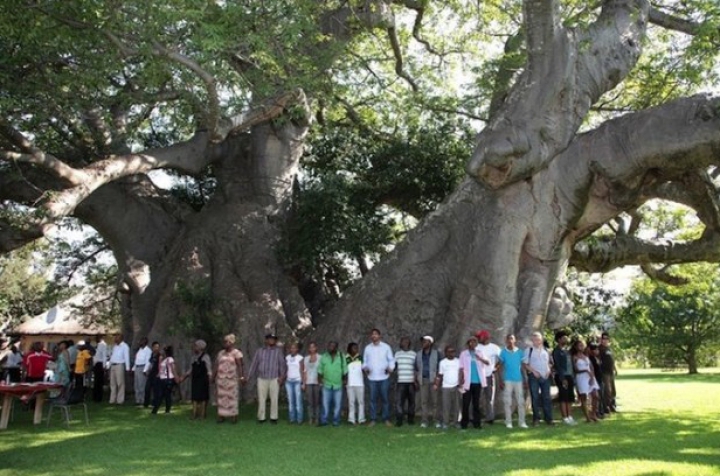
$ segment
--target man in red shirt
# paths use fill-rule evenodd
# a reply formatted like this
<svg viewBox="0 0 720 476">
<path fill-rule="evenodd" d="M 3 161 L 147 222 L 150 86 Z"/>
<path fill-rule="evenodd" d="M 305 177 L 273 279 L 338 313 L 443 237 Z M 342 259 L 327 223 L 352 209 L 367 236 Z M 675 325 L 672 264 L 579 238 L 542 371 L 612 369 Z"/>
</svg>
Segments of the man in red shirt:
<svg viewBox="0 0 720 476">
<path fill-rule="evenodd" d="M 32 349 L 23 357 L 23 365 L 26 371 L 26 382 L 39 382 L 43 381 L 47 363 L 52 360 L 52 356 L 43 350 L 42 342 L 35 342 L 32 347 Z"/>
</svg>

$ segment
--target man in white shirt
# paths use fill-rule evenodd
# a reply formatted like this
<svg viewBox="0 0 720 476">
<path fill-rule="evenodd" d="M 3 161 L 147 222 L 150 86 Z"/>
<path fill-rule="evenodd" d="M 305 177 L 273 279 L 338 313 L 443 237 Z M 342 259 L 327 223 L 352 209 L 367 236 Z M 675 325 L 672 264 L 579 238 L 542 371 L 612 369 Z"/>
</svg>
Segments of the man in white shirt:
<svg viewBox="0 0 720 476">
<path fill-rule="evenodd" d="M 539 424 L 541 417 L 540 413 L 542 409 L 544 419 L 548 425 L 554 425 L 552 413 L 552 404 L 550 390 L 551 367 L 549 354 L 543 345 L 543 339 L 542 334 L 538 332 L 534 332 L 531 337 L 532 345 L 525 350 L 525 354 L 523 360 L 523 368 L 528 377 L 528 383 L 532 401 L 533 419 L 533 427 Z"/>
<path fill-rule="evenodd" d="M 484 413 L 485 421 L 490 424 L 494 424 L 495 414 L 495 400 L 496 388 L 494 374 L 496 371 L 501 350 L 500 347 L 490 341 L 490 333 L 486 330 L 482 330 L 476 334 L 479 343 L 477 347 L 489 361 L 489 364 L 483 364 L 483 370 L 486 378 L 487 386 L 482 388 L 481 395 L 481 406 L 484 407 Z"/>
<path fill-rule="evenodd" d="M 114 336 L 114 344 L 110 358 L 110 397 L 109 404 L 124 404 L 125 390 L 125 372 L 131 371 L 130 358 L 130 353 L 128 345 L 124 342 L 121 333 Z"/>
<path fill-rule="evenodd" d="M 389 377 L 395 367 L 395 361 L 391 347 L 387 344 L 381 341 L 381 332 L 377 329 L 372 329 L 371 334 L 371 343 L 365 347 L 363 357 L 363 368 L 368 378 L 368 383 L 370 390 L 370 403 L 369 407 L 370 415 L 370 420 L 369 425 L 374 426 L 377 415 L 377 400 L 380 399 L 382 404 L 382 417 L 387 427 L 392 425 L 390 418 L 389 390 L 390 384 Z"/>
<path fill-rule="evenodd" d="M 93 378 L 94 382 L 93 389 L 93 400 L 100 403 L 103 399 L 103 390 L 105 379 L 105 368 L 108 356 L 107 353 L 107 345 L 102 336 L 96 336 L 96 349 L 93 358 Z"/>
<path fill-rule="evenodd" d="M 148 345 L 148 339 L 145 337 L 140 340 L 138 351 L 136 353 L 133 365 L 134 375 L 134 387 L 135 401 L 136 405 L 141 406 L 144 404 L 146 381 L 147 378 L 144 371 L 147 363 L 148 363 L 152 353 L 151 349 Z"/>
</svg>

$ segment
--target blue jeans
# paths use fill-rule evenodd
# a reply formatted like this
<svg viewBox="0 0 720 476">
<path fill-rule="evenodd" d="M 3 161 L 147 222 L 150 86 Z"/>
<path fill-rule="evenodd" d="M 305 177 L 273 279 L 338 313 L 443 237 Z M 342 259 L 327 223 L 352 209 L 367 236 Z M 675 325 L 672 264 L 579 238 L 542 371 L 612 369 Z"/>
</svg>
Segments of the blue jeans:
<svg viewBox="0 0 720 476">
<path fill-rule="evenodd" d="M 323 386 L 322 389 L 322 399 L 323 403 L 322 414 L 320 422 L 321 425 L 327 425 L 330 411 L 331 404 L 333 408 L 333 425 L 338 426 L 340 423 L 340 418 L 342 402 L 342 388 L 333 389 Z"/>
<path fill-rule="evenodd" d="M 377 415 L 377 404 L 378 396 L 381 400 L 382 404 L 382 419 L 386 422 L 390 420 L 390 411 L 389 396 L 390 378 L 385 378 L 387 379 L 377 381 L 369 380 L 368 382 L 370 391 L 369 420 L 375 423 Z"/>
<path fill-rule="evenodd" d="M 550 388 L 551 384 L 549 378 L 536 378 L 533 374 L 529 374 L 528 377 L 529 388 L 531 396 L 533 416 L 533 422 L 537 422 L 540 421 L 541 417 L 540 413 L 542 408 L 544 420 L 549 423 L 553 421 Z"/>
<path fill-rule="evenodd" d="M 303 420 L 303 411 L 302 386 L 302 382 L 298 380 L 299 381 L 286 381 L 285 385 L 288 399 L 289 413 L 289 420 L 292 424 L 294 422 L 301 423 Z"/>
</svg>

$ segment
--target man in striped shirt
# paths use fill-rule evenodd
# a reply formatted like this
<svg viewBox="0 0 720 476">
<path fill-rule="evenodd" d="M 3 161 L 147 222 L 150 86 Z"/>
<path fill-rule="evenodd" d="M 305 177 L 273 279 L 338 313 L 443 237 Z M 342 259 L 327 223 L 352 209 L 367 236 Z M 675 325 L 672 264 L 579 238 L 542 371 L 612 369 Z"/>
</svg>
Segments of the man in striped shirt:
<svg viewBox="0 0 720 476">
<path fill-rule="evenodd" d="M 397 375 L 396 400 L 396 426 L 402 426 L 405 413 L 407 413 L 407 421 L 410 425 L 414 424 L 415 408 L 415 392 L 416 388 L 415 367 L 416 352 L 410 349 L 410 339 L 404 336 L 400 341 L 400 349 L 395 353 L 396 371 Z"/>
<path fill-rule="evenodd" d="M 285 376 L 287 371 L 286 362 L 282 348 L 277 346 L 277 336 L 271 333 L 265 336 L 265 346 L 257 350 L 255 354 L 249 371 L 248 378 L 257 378 L 258 407 L 257 418 L 259 423 L 264 423 L 266 420 L 266 407 L 268 396 L 270 400 L 270 424 L 277 424 L 278 418 L 278 409 L 279 389 L 283 385 Z"/>
</svg>

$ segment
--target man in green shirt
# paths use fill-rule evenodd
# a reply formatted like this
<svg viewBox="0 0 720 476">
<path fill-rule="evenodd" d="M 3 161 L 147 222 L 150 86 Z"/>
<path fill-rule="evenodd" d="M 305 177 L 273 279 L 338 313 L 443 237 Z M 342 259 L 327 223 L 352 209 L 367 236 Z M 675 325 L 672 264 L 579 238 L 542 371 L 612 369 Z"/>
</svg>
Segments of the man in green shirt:
<svg viewBox="0 0 720 476">
<path fill-rule="evenodd" d="M 320 422 L 320 426 L 327 426 L 331 402 L 333 406 L 333 426 L 339 426 L 342 398 L 343 381 L 347 374 L 347 364 L 345 359 L 338 351 L 338 343 L 332 340 L 328 345 L 327 351 L 321 357 L 318 368 L 318 373 L 319 381 L 322 386 L 323 407 Z"/>
</svg>

